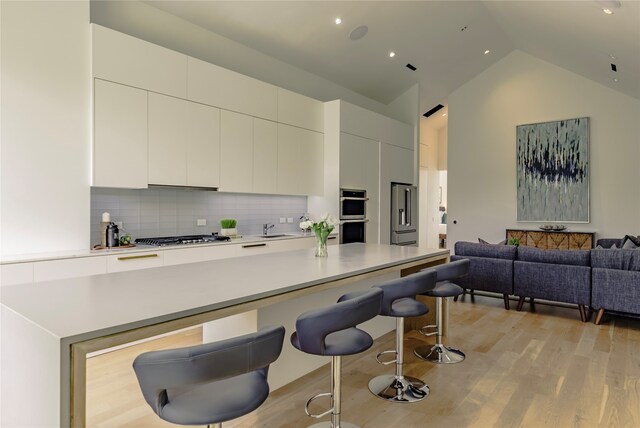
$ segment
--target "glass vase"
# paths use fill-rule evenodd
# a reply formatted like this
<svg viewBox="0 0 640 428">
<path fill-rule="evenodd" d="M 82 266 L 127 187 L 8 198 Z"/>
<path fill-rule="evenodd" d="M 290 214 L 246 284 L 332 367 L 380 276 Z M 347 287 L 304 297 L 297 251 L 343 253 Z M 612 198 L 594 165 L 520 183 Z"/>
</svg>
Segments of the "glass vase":
<svg viewBox="0 0 640 428">
<path fill-rule="evenodd" d="M 327 245 L 327 236 L 322 236 L 325 234 L 317 233 L 316 234 L 316 249 L 315 256 L 318 257 L 326 257 L 328 256 Z"/>
</svg>

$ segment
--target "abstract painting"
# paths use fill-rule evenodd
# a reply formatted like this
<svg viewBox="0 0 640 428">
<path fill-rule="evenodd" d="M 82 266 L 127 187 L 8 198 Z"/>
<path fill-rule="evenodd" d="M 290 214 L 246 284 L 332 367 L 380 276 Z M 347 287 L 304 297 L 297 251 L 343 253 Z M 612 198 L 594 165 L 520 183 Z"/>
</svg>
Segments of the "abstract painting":
<svg viewBox="0 0 640 428">
<path fill-rule="evenodd" d="M 517 126 L 517 221 L 542 222 L 589 222 L 589 118 L 581 118 Z"/>
</svg>

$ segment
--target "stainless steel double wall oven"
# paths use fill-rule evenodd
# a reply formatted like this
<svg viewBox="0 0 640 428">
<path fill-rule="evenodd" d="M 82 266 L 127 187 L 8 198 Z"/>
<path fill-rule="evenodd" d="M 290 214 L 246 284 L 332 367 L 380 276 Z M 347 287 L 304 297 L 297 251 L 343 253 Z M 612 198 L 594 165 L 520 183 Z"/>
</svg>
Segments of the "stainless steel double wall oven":
<svg viewBox="0 0 640 428">
<path fill-rule="evenodd" d="M 340 243 L 366 242 L 366 223 L 369 221 L 366 216 L 367 212 L 366 208 L 368 199 L 366 190 L 356 189 L 340 189 Z"/>
</svg>

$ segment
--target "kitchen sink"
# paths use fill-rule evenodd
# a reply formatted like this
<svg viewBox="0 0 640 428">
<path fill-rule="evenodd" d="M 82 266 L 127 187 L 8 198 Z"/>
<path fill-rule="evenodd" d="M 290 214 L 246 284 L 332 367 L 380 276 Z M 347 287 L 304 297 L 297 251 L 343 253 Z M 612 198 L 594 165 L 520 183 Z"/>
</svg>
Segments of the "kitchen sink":
<svg viewBox="0 0 640 428">
<path fill-rule="evenodd" d="M 269 235 L 259 235 L 263 238 L 276 238 L 280 237 L 291 236 L 287 234 L 271 234 Z"/>
</svg>

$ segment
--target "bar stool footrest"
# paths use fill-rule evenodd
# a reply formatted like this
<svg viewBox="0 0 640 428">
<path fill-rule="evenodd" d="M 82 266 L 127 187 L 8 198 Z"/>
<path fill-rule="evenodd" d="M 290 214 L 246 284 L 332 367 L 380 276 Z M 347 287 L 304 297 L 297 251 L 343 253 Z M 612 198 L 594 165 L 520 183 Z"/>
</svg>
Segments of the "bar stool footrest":
<svg viewBox="0 0 640 428">
<path fill-rule="evenodd" d="M 329 414 L 334 410 L 333 407 L 322 413 L 318 414 L 311 414 L 308 408 L 309 405 L 315 400 L 321 397 L 325 397 L 326 396 L 331 397 L 333 393 L 319 393 L 308 399 L 305 405 L 304 409 L 306 414 L 311 417 L 314 418 L 320 418 L 325 416 Z"/>
<path fill-rule="evenodd" d="M 309 426 L 306 428 L 334 428 L 332 423 L 329 421 L 324 421 Z M 347 422 L 341 421 L 340 424 L 340 428 L 360 428 L 360 426 Z"/>
<path fill-rule="evenodd" d="M 392 375 L 383 375 L 372 379 L 369 383 L 369 389 L 373 394 L 382 399 L 393 402 L 407 403 L 420 401 L 428 397 L 430 389 L 424 382 L 419 379 L 407 376 L 399 377 Z"/>
<path fill-rule="evenodd" d="M 376 357 L 376 361 L 380 364 L 384 365 L 388 365 L 393 364 L 397 362 L 397 353 L 396 350 L 386 350 L 388 351 L 383 351 L 377 354 Z M 395 359 L 388 361 L 382 361 L 381 362 L 380 357 L 385 354 L 388 354 L 393 353 L 396 357 Z"/>
<path fill-rule="evenodd" d="M 432 336 L 437 335 L 437 325 L 428 325 L 421 327 L 418 331 L 421 335 L 426 336 Z M 433 329 L 433 331 L 428 332 L 428 329 Z"/>
<path fill-rule="evenodd" d="M 457 349 L 447 347 L 441 344 L 434 345 L 424 345 L 414 349 L 414 353 L 418 358 L 440 364 L 452 364 L 462 362 L 465 358 L 465 354 L 461 351 Z"/>
</svg>

